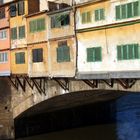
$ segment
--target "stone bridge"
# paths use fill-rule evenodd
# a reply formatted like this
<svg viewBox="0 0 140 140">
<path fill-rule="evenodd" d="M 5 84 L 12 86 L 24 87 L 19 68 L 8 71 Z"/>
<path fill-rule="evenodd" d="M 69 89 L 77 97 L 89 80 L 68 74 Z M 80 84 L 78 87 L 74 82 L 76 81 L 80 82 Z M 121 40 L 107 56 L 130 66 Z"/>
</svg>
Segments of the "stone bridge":
<svg viewBox="0 0 140 140">
<path fill-rule="evenodd" d="M 37 112 L 43 110 L 43 106 L 40 105 L 44 103 L 42 102 L 48 102 L 45 104 L 45 108 L 47 105 L 47 110 L 50 111 L 74 106 L 78 106 L 98 101 L 103 101 L 111 99 L 116 98 L 119 96 L 119 91 L 126 91 L 139 92 L 140 90 L 140 80 L 138 79 L 124 79 L 102 80 L 86 80 L 64 79 L 48 79 L 44 78 L 36 79 L 30 79 L 26 77 L 7 77 L 5 78 L 0 78 L 0 95 L 1 93 L 0 100 L 0 139 L 10 139 L 14 138 L 14 119 L 18 118 L 20 115 L 27 111 L 30 114 L 28 110 L 29 109 L 33 108 L 34 109 L 29 111 L 33 113 L 35 108 L 35 111 L 37 106 Z M 101 95 L 105 92 L 103 91 L 107 91 L 105 95 L 101 96 L 101 98 L 98 97 L 98 95 Z M 58 98 L 58 100 L 52 100 L 55 99 Z M 36 107 L 34 108 L 35 105 Z"/>
</svg>

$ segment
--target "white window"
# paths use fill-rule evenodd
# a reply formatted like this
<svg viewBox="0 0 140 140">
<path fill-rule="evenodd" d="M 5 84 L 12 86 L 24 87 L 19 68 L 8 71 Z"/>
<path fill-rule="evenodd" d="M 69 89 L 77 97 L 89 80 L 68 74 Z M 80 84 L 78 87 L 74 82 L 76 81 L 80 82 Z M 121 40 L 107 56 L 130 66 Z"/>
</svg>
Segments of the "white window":
<svg viewBox="0 0 140 140">
<path fill-rule="evenodd" d="M 8 53 L 6 52 L 1 52 L 0 55 L 0 63 L 4 63 L 8 61 Z"/>
<path fill-rule="evenodd" d="M 2 30 L 1 32 L 0 30 L 0 39 L 6 39 L 7 37 L 7 31 L 6 30 Z"/>
</svg>

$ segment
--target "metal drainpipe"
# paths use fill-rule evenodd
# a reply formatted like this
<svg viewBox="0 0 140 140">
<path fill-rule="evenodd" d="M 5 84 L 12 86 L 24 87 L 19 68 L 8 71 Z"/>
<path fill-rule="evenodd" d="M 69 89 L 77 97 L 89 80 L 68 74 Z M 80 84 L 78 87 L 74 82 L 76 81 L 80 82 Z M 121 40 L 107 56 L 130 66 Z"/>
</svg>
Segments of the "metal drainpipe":
<svg viewBox="0 0 140 140">
<path fill-rule="evenodd" d="M 75 79 L 77 77 L 78 69 L 78 42 L 76 30 L 76 15 L 77 9 L 75 5 L 76 5 L 74 1 L 76 0 L 72 0 L 72 5 L 74 13 L 74 33 L 75 37 L 76 51 L 76 62 L 75 66 L 76 64 L 75 73 Z"/>
</svg>

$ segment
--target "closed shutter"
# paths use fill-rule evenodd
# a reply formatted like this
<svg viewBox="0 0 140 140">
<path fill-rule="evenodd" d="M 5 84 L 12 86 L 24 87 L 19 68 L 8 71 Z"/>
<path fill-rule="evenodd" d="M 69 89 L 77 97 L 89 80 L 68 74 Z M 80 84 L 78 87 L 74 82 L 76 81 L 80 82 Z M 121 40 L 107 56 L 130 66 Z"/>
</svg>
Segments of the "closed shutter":
<svg viewBox="0 0 140 140">
<path fill-rule="evenodd" d="M 87 22 L 91 22 L 91 12 L 87 12 Z"/>
<path fill-rule="evenodd" d="M 122 52 L 122 46 L 117 46 L 117 58 L 118 60 L 122 60 L 123 59 Z"/>
<path fill-rule="evenodd" d="M 33 48 L 32 53 L 33 62 L 37 62 L 37 52 L 35 48 L 34 50 Z"/>
<path fill-rule="evenodd" d="M 128 3 L 127 6 L 127 18 L 131 18 L 133 16 L 132 12 L 133 14 L 132 9 L 132 3 Z"/>
<path fill-rule="evenodd" d="M 25 26 L 20 26 L 19 29 L 19 37 L 20 39 L 25 38 Z"/>
<path fill-rule="evenodd" d="M 128 45 L 123 45 L 123 59 L 126 60 L 128 59 L 128 54 L 127 49 L 128 51 Z"/>
<path fill-rule="evenodd" d="M 24 15 L 24 1 L 19 1 L 18 4 L 18 15 Z"/>
<path fill-rule="evenodd" d="M 43 62 L 43 49 L 41 48 L 39 49 L 33 49 L 32 52 L 33 62 Z"/>
<path fill-rule="evenodd" d="M 82 13 L 82 22 L 83 24 L 86 23 L 86 13 Z"/>
<path fill-rule="evenodd" d="M 15 17 L 16 15 L 16 4 L 11 4 L 10 7 L 10 15 L 11 17 Z"/>
<path fill-rule="evenodd" d="M 87 48 L 87 62 L 93 62 L 93 50 L 95 49 L 91 48 Z"/>
<path fill-rule="evenodd" d="M 43 49 L 41 48 L 42 49 L 37 49 L 37 62 L 43 62 Z"/>
<path fill-rule="evenodd" d="M 134 8 L 133 12 L 134 10 L 134 16 L 138 16 L 139 14 L 139 2 L 138 1 L 133 3 L 133 10 Z"/>
<path fill-rule="evenodd" d="M 116 17 L 117 21 L 119 19 L 121 19 L 121 11 L 120 13 L 121 9 L 120 6 L 116 6 Z"/>
<path fill-rule="evenodd" d="M 128 45 L 128 47 L 129 59 L 133 59 L 134 58 L 134 54 L 133 51 L 134 47 L 133 44 L 129 44 L 131 45 Z"/>
<path fill-rule="evenodd" d="M 126 5 L 121 5 L 122 14 L 120 15 L 122 15 L 122 19 L 128 18 L 127 17 L 127 5 L 125 4 Z"/>
<path fill-rule="evenodd" d="M 101 53 L 101 47 L 97 47 L 96 49 L 95 47 L 95 61 L 101 61 L 102 58 Z"/>
<path fill-rule="evenodd" d="M 55 28 L 55 16 L 54 16 L 52 17 L 51 18 L 51 28 Z"/>
<path fill-rule="evenodd" d="M 37 31 L 41 31 L 45 29 L 45 19 L 44 18 L 42 19 L 38 19 L 37 22 Z"/>
<path fill-rule="evenodd" d="M 104 20 L 105 18 L 105 10 L 104 9 L 100 9 L 100 20 Z"/>
<path fill-rule="evenodd" d="M 134 44 L 134 58 L 136 59 L 140 58 L 139 49 L 139 45 L 138 44 Z"/>
<path fill-rule="evenodd" d="M 16 60 L 16 64 L 24 64 L 25 62 L 25 53 L 23 52 L 19 52 L 21 53 L 17 53 L 15 54 Z"/>
<path fill-rule="evenodd" d="M 58 47 L 57 50 L 57 62 L 63 62 L 63 48 L 62 47 Z"/>
<path fill-rule="evenodd" d="M 68 62 L 70 61 L 70 48 L 67 46 L 63 46 L 63 61 Z"/>
<path fill-rule="evenodd" d="M 13 40 L 17 39 L 17 28 L 15 27 L 16 28 L 11 28 L 11 39 Z"/>
<path fill-rule="evenodd" d="M 95 10 L 95 21 L 98 21 L 99 19 L 99 10 Z"/>
</svg>

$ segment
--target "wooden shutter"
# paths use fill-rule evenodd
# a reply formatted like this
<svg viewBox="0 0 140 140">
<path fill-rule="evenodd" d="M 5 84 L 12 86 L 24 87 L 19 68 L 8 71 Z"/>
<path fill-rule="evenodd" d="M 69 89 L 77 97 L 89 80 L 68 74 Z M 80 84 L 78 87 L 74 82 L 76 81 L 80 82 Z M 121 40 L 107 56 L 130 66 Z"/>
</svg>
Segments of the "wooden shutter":
<svg viewBox="0 0 140 140">
<path fill-rule="evenodd" d="M 70 48 L 67 46 L 62 46 L 63 50 L 63 61 L 68 62 L 70 61 Z"/>
<path fill-rule="evenodd" d="M 121 12 L 122 18 L 123 19 L 127 18 L 127 5 L 125 4 L 123 5 L 121 5 L 121 9 L 122 13 Z"/>
<path fill-rule="evenodd" d="M 95 61 L 101 61 L 102 58 L 101 53 L 101 47 L 96 47 L 95 50 Z"/>
<path fill-rule="evenodd" d="M 18 4 L 18 15 L 24 15 L 24 1 L 19 1 Z"/>
<path fill-rule="evenodd" d="M 88 23 L 91 22 L 91 12 L 87 12 L 87 21 Z"/>
<path fill-rule="evenodd" d="M 123 59 L 126 60 L 128 59 L 128 45 L 123 45 Z"/>
<path fill-rule="evenodd" d="M 127 18 L 131 18 L 133 16 L 132 12 L 133 14 L 132 9 L 132 3 L 128 3 L 127 6 Z"/>
<path fill-rule="evenodd" d="M 133 8 L 134 16 L 138 16 L 139 14 L 139 2 L 137 1 L 133 3 Z"/>
<path fill-rule="evenodd" d="M 57 50 L 57 62 L 63 62 L 63 48 L 62 47 L 58 47 Z"/>
<path fill-rule="evenodd" d="M 37 62 L 37 53 L 36 49 L 33 49 L 32 52 L 32 56 L 33 62 Z"/>
<path fill-rule="evenodd" d="M 133 54 L 134 50 L 133 52 L 134 46 L 135 45 L 131 44 L 129 45 L 128 46 L 128 53 L 129 57 L 127 58 L 132 59 L 134 58 L 134 52 Z"/>
<path fill-rule="evenodd" d="M 138 44 L 134 44 L 134 58 L 136 59 L 140 58 L 139 49 L 139 45 Z"/>
<path fill-rule="evenodd" d="M 104 9 L 100 9 L 100 20 L 104 20 L 105 18 L 105 10 Z"/>
<path fill-rule="evenodd" d="M 37 62 L 43 62 L 43 49 L 42 48 L 40 49 L 35 50 L 37 51 Z"/>
<path fill-rule="evenodd" d="M 83 25 L 86 21 L 86 13 L 82 13 L 82 23 Z"/>
<path fill-rule="evenodd" d="M 87 48 L 87 62 L 93 62 L 93 50 L 95 49 L 91 48 Z"/>
<path fill-rule="evenodd" d="M 19 52 L 21 53 L 17 53 L 15 54 L 16 60 L 16 64 L 24 64 L 25 62 L 25 53 L 23 52 Z"/>
<path fill-rule="evenodd" d="M 95 10 L 95 21 L 98 21 L 99 19 L 99 10 Z"/>
<path fill-rule="evenodd" d="M 45 29 L 45 19 L 43 17 L 42 19 L 38 19 L 37 22 L 37 31 L 41 31 Z"/>
<path fill-rule="evenodd" d="M 20 39 L 25 38 L 25 26 L 20 26 L 19 29 L 19 37 Z"/>
<path fill-rule="evenodd" d="M 54 16 L 52 17 L 51 18 L 51 28 L 55 28 L 55 16 Z"/>
<path fill-rule="evenodd" d="M 119 19 L 121 19 L 121 11 L 120 13 L 121 10 L 120 5 L 118 6 L 116 6 L 116 17 L 117 21 Z"/>
<path fill-rule="evenodd" d="M 118 60 L 122 60 L 123 56 L 122 55 L 122 46 L 117 46 L 117 58 Z"/>
<path fill-rule="evenodd" d="M 11 4 L 10 7 L 10 15 L 11 17 L 15 17 L 16 15 L 16 4 Z"/>
<path fill-rule="evenodd" d="M 12 40 L 17 39 L 17 28 L 15 27 L 16 28 L 11 28 L 11 38 Z"/>
</svg>

